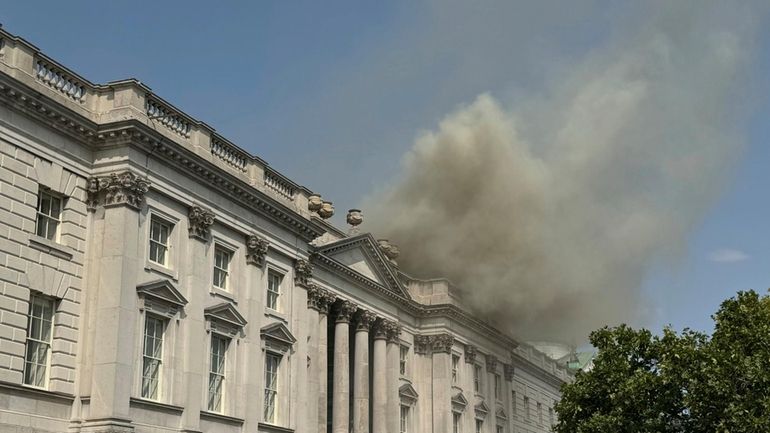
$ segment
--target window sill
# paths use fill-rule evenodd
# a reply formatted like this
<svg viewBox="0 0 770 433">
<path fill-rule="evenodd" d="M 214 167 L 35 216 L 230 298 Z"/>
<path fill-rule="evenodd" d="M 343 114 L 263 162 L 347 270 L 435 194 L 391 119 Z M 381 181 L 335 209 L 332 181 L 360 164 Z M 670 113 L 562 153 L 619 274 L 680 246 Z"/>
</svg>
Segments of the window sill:
<svg viewBox="0 0 770 433">
<path fill-rule="evenodd" d="M 288 325 L 288 319 L 286 315 L 277 311 L 273 310 L 269 308 L 266 308 L 265 315 L 265 316 L 269 318 L 273 318 L 283 322 L 283 323 Z"/>
<path fill-rule="evenodd" d="M 218 288 L 212 286 L 210 290 L 211 296 L 215 297 L 219 297 L 224 299 L 237 305 L 237 302 L 234 296 L 231 292 Z"/>
<path fill-rule="evenodd" d="M 258 432 L 279 433 L 293 433 L 294 431 L 293 429 L 282 427 L 276 425 L 260 422 L 258 425 Z"/>
<path fill-rule="evenodd" d="M 180 414 L 184 411 L 184 407 L 160 402 L 143 398 L 131 397 L 130 400 L 130 404 L 135 405 L 144 406 L 150 408 L 169 412 L 180 413 Z"/>
<path fill-rule="evenodd" d="M 75 397 L 70 394 L 24 384 L 5 382 L 0 382 L 0 394 L 6 395 L 10 395 L 16 392 L 22 394 L 33 395 L 37 397 L 55 399 L 60 399 L 65 400 L 71 403 Z"/>
<path fill-rule="evenodd" d="M 161 275 L 172 279 L 173 281 L 178 282 L 178 274 L 173 270 L 162 265 L 153 262 L 148 260 L 145 264 L 144 269 L 147 271 L 157 273 Z"/>
<path fill-rule="evenodd" d="M 202 418 L 208 418 L 226 422 L 227 423 L 237 425 L 242 425 L 245 420 L 241 418 L 230 416 L 215 412 L 201 410 L 200 414 Z"/>
<path fill-rule="evenodd" d="M 34 234 L 31 234 L 29 240 L 30 247 L 51 255 L 67 260 L 71 260 L 73 258 L 75 250 L 68 246 L 64 245 L 58 243 Z"/>
</svg>

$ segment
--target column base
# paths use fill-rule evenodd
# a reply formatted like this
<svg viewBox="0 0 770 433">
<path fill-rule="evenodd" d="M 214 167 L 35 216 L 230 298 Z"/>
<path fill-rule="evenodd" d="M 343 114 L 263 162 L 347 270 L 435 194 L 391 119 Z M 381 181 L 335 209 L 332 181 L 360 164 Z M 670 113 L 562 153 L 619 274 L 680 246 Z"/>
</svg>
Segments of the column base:
<svg viewBox="0 0 770 433">
<path fill-rule="evenodd" d="M 134 427 L 130 420 L 111 418 L 106 419 L 86 420 L 82 425 L 80 432 L 83 433 L 134 433 Z"/>
</svg>

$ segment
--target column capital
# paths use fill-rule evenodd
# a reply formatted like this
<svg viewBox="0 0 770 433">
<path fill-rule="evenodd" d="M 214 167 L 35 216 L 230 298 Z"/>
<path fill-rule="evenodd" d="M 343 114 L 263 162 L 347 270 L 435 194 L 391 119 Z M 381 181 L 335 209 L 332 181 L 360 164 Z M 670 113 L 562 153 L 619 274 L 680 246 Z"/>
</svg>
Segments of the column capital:
<svg viewBox="0 0 770 433">
<path fill-rule="evenodd" d="M 433 353 L 451 353 L 451 350 L 454 343 L 454 338 L 451 334 L 443 333 L 444 334 L 432 335 L 431 338 L 431 348 Z"/>
<path fill-rule="evenodd" d="M 466 363 L 475 363 L 476 358 L 477 354 L 477 351 L 475 346 L 466 344 L 465 347 L 464 358 Z"/>
<path fill-rule="evenodd" d="M 496 356 L 490 354 L 486 356 L 486 366 L 487 372 L 491 373 L 495 373 L 497 369 L 498 360 Z"/>
<path fill-rule="evenodd" d="M 299 258 L 294 261 L 294 284 L 303 287 L 308 287 L 308 285 L 312 276 L 313 266 L 308 260 Z"/>
<path fill-rule="evenodd" d="M 388 322 L 386 319 L 378 318 L 374 324 L 373 327 L 374 336 L 372 337 L 376 340 L 381 339 L 388 339 L 388 328 L 387 324 Z"/>
<path fill-rule="evenodd" d="M 265 239 L 255 234 L 246 235 L 246 263 L 249 264 L 254 265 L 261 268 L 264 263 L 265 257 L 268 251 L 269 246 L 269 242 Z"/>
<path fill-rule="evenodd" d="M 359 309 L 355 315 L 356 319 L 356 331 L 369 331 L 376 318 L 375 314 L 367 310 Z"/>
<path fill-rule="evenodd" d="M 384 325 L 382 325 L 386 328 L 387 336 L 387 342 L 390 343 L 395 344 L 399 343 L 399 339 L 401 332 L 401 326 L 397 322 L 388 320 L 384 320 Z"/>
<path fill-rule="evenodd" d="M 143 206 L 145 193 L 149 190 L 150 182 L 146 179 L 141 178 L 137 175 L 130 171 L 125 171 L 119 174 L 114 172 L 105 177 L 92 177 L 88 179 L 86 185 L 87 199 L 86 201 L 88 210 L 95 211 L 97 207 L 100 203 L 106 207 L 110 207 L 124 205 L 132 208 L 138 210 Z"/>
<path fill-rule="evenodd" d="M 353 315 L 357 310 L 357 306 L 353 302 L 345 300 L 341 300 L 338 304 L 335 310 L 336 314 L 335 323 L 349 323 Z"/>
<path fill-rule="evenodd" d="M 414 354 L 426 355 L 430 353 L 430 346 L 431 340 L 430 336 L 424 335 L 414 335 Z"/>
<path fill-rule="evenodd" d="M 332 293 L 325 289 L 319 288 L 320 293 L 317 306 L 320 315 L 328 315 L 330 311 L 332 304 L 336 301 L 336 297 Z"/>
<path fill-rule="evenodd" d="M 213 224 L 215 220 L 215 214 L 210 210 L 197 205 L 193 205 L 189 207 L 188 218 L 188 232 L 190 237 L 196 238 L 205 242 L 209 241 L 210 232 L 210 228 Z"/>
</svg>

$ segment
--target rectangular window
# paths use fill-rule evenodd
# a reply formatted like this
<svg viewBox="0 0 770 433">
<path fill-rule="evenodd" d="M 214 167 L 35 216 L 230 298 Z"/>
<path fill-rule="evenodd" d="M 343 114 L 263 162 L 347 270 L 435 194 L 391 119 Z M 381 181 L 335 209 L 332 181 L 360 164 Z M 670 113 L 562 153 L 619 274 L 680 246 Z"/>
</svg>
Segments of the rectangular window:
<svg viewBox="0 0 770 433">
<path fill-rule="evenodd" d="M 452 358 L 452 383 L 457 383 L 458 381 L 458 372 L 459 368 L 460 356 L 453 353 Z"/>
<path fill-rule="evenodd" d="M 279 307 L 279 298 L 281 291 L 281 285 L 283 276 L 273 271 L 269 271 L 268 274 L 267 297 L 267 307 L 273 310 L 278 311 Z"/>
<path fill-rule="evenodd" d="M 232 253 L 220 247 L 215 247 L 215 258 L 213 278 L 213 283 L 214 287 L 224 290 L 227 290 L 229 270 L 229 267 Z"/>
<path fill-rule="evenodd" d="M 461 433 L 461 414 L 456 412 L 453 412 L 453 433 Z"/>
<path fill-rule="evenodd" d="M 529 396 L 524 396 L 523 398 L 523 402 L 525 414 L 525 418 L 528 422 L 531 419 L 530 412 Z"/>
<path fill-rule="evenodd" d="M 517 402 L 516 397 L 517 399 L 516 392 L 512 390 L 511 395 L 511 412 L 513 416 L 517 416 Z"/>
<path fill-rule="evenodd" d="M 149 260 L 162 266 L 167 266 L 167 262 L 169 243 L 169 235 L 171 231 L 171 225 L 152 216 L 150 224 Z"/>
<path fill-rule="evenodd" d="M 51 194 L 45 191 L 41 190 L 38 195 L 36 230 L 37 235 L 50 240 L 56 241 L 58 237 L 58 230 L 60 223 L 60 218 L 62 206 L 62 199 Z"/>
<path fill-rule="evenodd" d="M 407 406 L 402 405 L 400 409 L 400 433 L 408 433 L 409 415 L 409 407 Z"/>
<path fill-rule="evenodd" d="M 481 366 L 475 363 L 474 368 L 474 378 L 473 376 L 474 382 L 474 391 L 478 393 L 480 393 L 482 389 L 481 386 L 481 378 L 482 374 L 481 370 L 482 370 Z"/>
<path fill-rule="evenodd" d="M 537 402 L 536 407 L 537 405 L 538 423 L 541 424 L 543 423 L 543 421 L 542 404 L 539 402 Z"/>
<path fill-rule="evenodd" d="M 53 299 L 32 295 L 30 301 L 29 308 L 24 377 L 25 384 L 43 388 L 47 386 L 48 365 L 50 360 L 53 325 L 54 303 Z"/>
<path fill-rule="evenodd" d="M 483 428 L 483 421 L 479 419 L 476 419 L 475 422 L 475 429 L 476 433 L 481 433 Z"/>
<path fill-rule="evenodd" d="M 217 335 L 212 335 L 210 357 L 210 367 L 208 391 L 208 411 L 222 412 L 223 408 L 223 396 L 225 380 L 225 366 L 226 352 L 229 344 L 229 340 Z"/>
<path fill-rule="evenodd" d="M 499 401 L 500 400 L 502 399 L 502 388 L 501 379 L 500 375 L 496 373 L 495 375 L 494 373 L 494 391 L 495 399 Z"/>
<path fill-rule="evenodd" d="M 158 400 L 160 396 L 160 386 L 162 361 L 163 338 L 165 327 L 165 320 L 148 315 L 145 319 L 144 339 L 143 350 L 143 362 L 141 396 L 149 399 Z"/>
<path fill-rule="evenodd" d="M 496 428 L 496 433 L 504 433 L 504 427 L 499 425 L 497 425 Z"/>
<path fill-rule="evenodd" d="M 408 357 L 409 347 L 407 346 L 403 346 L 403 344 L 400 348 L 399 368 L 400 374 L 402 376 L 406 375 L 407 355 Z"/>
<path fill-rule="evenodd" d="M 548 411 L 549 421 L 549 425 L 552 426 L 554 425 L 554 413 L 553 408 L 549 408 Z"/>
<path fill-rule="evenodd" d="M 267 353 L 265 359 L 265 379 L 264 402 L 264 421 L 270 423 L 274 423 L 276 416 L 276 400 L 278 389 L 278 369 L 280 362 L 280 356 L 271 353 Z"/>
</svg>

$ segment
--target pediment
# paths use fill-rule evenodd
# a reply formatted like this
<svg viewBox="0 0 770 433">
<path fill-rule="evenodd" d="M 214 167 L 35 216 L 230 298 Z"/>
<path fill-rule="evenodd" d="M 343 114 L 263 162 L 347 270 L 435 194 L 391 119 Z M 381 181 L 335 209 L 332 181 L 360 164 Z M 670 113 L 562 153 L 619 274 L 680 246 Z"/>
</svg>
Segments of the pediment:
<svg viewBox="0 0 770 433">
<path fill-rule="evenodd" d="M 458 393 L 454 395 L 451 399 L 451 404 L 459 408 L 463 408 L 467 407 L 467 406 L 469 402 L 468 401 L 464 396 L 462 392 L 458 392 Z"/>
<path fill-rule="evenodd" d="M 377 242 L 369 232 L 352 237 L 343 239 L 318 247 L 317 253 L 343 266 L 356 274 L 409 299 L 408 293 L 400 281 L 396 270 L 388 258 L 384 256 Z"/>
<path fill-rule="evenodd" d="M 186 299 L 172 283 L 167 280 L 157 280 L 146 283 L 137 286 L 137 293 L 145 297 L 149 297 L 178 307 L 184 307 L 188 302 Z"/>
<path fill-rule="evenodd" d="M 209 307 L 204 310 L 204 317 L 209 320 L 219 321 L 231 326 L 238 328 L 244 327 L 247 323 L 245 319 L 237 310 L 234 305 L 228 302 L 225 302 Z"/>
<path fill-rule="evenodd" d="M 489 408 L 483 400 L 474 407 L 477 416 L 484 417 L 489 413 Z"/>
<path fill-rule="evenodd" d="M 418 394 L 412 385 L 408 383 L 406 383 L 399 388 L 399 398 L 411 404 L 417 401 L 418 397 Z"/>
<path fill-rule="evenodd" d="M 502 408 L 498 408 L 496 412 L 496 418 L 503 420 L 507 420 L 507 416 Z"/>
<path fill-rule="evenodd" d="M 273 340 L 274 341 L 289 346 L 293 345 L 297 340 L 291 333 L 287 327 L 281 322 L 277 322 L 261 328 L 260 334 L 263 339 Z"/>
</svg>

